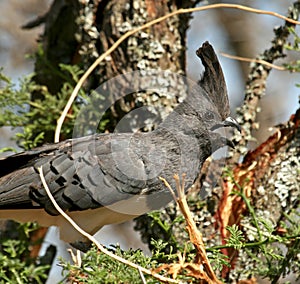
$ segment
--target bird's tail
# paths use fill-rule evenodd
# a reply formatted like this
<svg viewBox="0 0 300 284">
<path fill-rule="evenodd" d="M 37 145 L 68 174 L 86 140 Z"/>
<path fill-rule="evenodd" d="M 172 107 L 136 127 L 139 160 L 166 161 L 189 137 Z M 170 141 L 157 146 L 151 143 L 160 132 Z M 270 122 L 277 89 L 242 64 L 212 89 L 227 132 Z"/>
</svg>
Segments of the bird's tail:
<svg viewBox="0 0 300 284">
<path fill-rule="evenodd" d="M 37 174 L 32 166 L 26 168 L 22 168 L 4 176 L 0 180 L 0 209 L 5 209 L 32 208 L 32 201 L 29 194 L 30 189 L 30 185 L 34 179 L 36 179 Z"/>
</svg>

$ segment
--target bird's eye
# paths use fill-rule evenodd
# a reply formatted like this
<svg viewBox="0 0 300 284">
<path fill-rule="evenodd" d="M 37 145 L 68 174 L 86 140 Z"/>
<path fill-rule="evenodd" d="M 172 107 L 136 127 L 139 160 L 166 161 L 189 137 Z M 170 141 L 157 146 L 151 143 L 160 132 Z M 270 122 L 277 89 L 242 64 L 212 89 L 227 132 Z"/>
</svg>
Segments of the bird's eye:
<svg viewBox="0 0 300 284">
<path fill-rule="evenodd" d="M 214 115 L 211 111 L 207 111 L 204 116 L 204 119 L 207 121 L 213 120 L 214 119 Z"/>
</svg>

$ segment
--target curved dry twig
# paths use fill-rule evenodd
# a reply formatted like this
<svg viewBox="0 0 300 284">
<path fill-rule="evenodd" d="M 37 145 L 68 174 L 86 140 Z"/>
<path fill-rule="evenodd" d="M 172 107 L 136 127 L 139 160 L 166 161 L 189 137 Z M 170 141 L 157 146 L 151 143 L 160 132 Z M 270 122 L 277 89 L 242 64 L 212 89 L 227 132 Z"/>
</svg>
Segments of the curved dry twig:
<svg viewBox="0 0 300 284">
<path fill-rule="evenodd" d="M 284 20 L 291 23 L 295 24 L 300 25 L 300 22 L 286 17 L 275 12 L 251 8 L 246 6 L 233 4 L 227 4 L 216 4 L 199 7 L 192 8 L 180 9 L 156 19 L 149 22 L 126 33 L 122 36 L 105 52 L 94 61 L 94 62 L 83 75 L 78 82 L 73 91 L 61 115 L 57 121 L 57 126 L 55 131 L 55 135 L 54 142 L 59 142 L 61 128 L 66 117 L 78 93 L 84 82 L 92 72 L 97 66 L 101 62 L 109 55 L 126 39 L 137 32 L 147 28 L 176 15 L 189 13 L 202 11 L 211 9 L 226 8 L 242 10 L 248 12 L 259 14 L 270 15 Z"/>
<path fill-rule="evenodd" d="M 289 71 L 288 69 L 282 66 L 279 66 L 271 63 L 262 59 L 258 59 L 252 58 L 243 57 L 232 55 L 225 53 L 221 52 L 220 54 L 225 57 L 232 59 L 241 61 L 248 62 L 252 63 L 253 62 L 261 64 L 277 70 L 282 71 Z"/>
<path fill-rule="evenodd" d="M 48 186 L 44 176 L 43 173 L 42 166 L 38 168 L 40 178 L 48 196 L 54 206 L 59 213 L 81 234 L 87 238 L 96 245 L 100 252 L 104 253 L 105 254 L 113 259 L 118 261 L 124 264 L 136 269 L 141 273 L 141 272 L 151 276 L 162 282 L 167 283 L 181 283 L 173 279 L 165 277 L 159 274 L 155 273 L 150 270 L 140 266 L 121 257 L 116 255 L 113 253 L 104 248 L 94 237 L 85 231 L 79 226 L 78 226 L 74 220 L 63 211 L 57 203 L 52 194 Z"/>
<path fill-rule="evenodd" d="M 190 239 L 196 250 L 196 255 L 195 262 L 196 266 L 193 267 L 203 278 L 206 282 L 213 284 L 222 284 L 223 282 L 219 280 L 213 270 L 209 260 L 207 256 L 205 247 L 203 241 L 201 232 L 199 231 L 193 218 L 186 199 L 185 190 L 184 192 L 185 184 L 185 174 L 182 175 L 181 180 L 178 174 L 174 174 L 174 178 L 176 185 L 176 189 L 178 196 L 177 198 L 174 191 L 166 179 L 159 177 L 160 179 L 169 190 L 179 207 L 181 212 L 185 219 L 187 225 L 186 228 L 188 232 Z M 191 264 L 183 265 L 181 263 L 180 267 L 186 266 L 186 268 Z"/>
</svg>

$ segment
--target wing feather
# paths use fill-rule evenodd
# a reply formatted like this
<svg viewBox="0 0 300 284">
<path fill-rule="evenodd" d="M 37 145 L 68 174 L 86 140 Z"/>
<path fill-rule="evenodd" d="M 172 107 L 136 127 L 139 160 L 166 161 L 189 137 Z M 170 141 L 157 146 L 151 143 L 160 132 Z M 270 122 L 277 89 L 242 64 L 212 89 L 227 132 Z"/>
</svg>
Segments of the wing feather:
<svg viewBox="0 0 300 284">
<path fill-rule="evenodd" d="M 91 209 L 116 203 L 142 191 L 146 185 L 145 168 L 142 161 L 130 148 L 130 134 L 114 135 L 107 134 L 80 138 L 42 147 L 34 151 L 29 151 L 6 158 L 14 166 L 14 170 L 0 178 L 0 208 L 12 209 L 17 208 L 44 208 L 49 214 L 54 215 L 58 214 L 48 197 L 43 187 L 38 174 L 37 168 L 42 166 L 44 175 L 50 190 L 57 202 L 63 210 L 68 211 Z M 5 163 L 5 158 L 0 162 Z"/>
</svg>

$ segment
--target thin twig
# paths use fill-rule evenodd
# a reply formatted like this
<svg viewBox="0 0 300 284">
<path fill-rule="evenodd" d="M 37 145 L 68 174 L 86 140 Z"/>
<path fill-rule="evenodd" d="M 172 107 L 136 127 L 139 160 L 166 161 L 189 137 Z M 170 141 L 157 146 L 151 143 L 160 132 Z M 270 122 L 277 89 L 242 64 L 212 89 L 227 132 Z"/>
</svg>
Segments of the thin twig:
<svg viewBox="0 0 300 284">
<path fill-rule="evenodd" d="M 143 284 L 147 284 L 147 283 L 142 271 L 141 272 L 140 268 L 138 268 L 138 271 L 141 278 Z"/>
<path fill-rule="evenodd" d="M 76 252 L 76 256 L 74 253 L 72 249 L 70 249 L 66 250 L 70 253 L 72 260 L 77 267 L 81 267 L 82 263 L 81 254 L 80 256 L 80 252 L 78 249 Z"/>
<path fill-rule="evenodd" d="M 159 178 L 169 190 L 175 202 L 177 202 L 177 197 L 174 191 L 170 185 L 165 178 L 159 176 Z"/>
<path fill-rule="evenodd" d="M 156 19 L 148 22 L 141 26 L 131 30 L 127 32 L 116 41 L 107 51 L 97 58 L 94 62 L 83 75 L 79 80 L 74 89 L 61 115 L 57 121 L 57 126 L 56 126 L 54 142 L 59 142 L 60 133 L 64 120 L 70 109 L 78 93 L 84 82 L 96 67 L 109 55 L 126 39 L 132 35 L 140 31 L 150 27 L 169 18 L 177 15 L 184 14 L 212 9 L 225 8 L 236 9 L 258 14 L 262 14 L 269 15 L 279 18 L 291 23 L 295 24 L 300 25 L 300 22 L 286 17 L 275 12 L 268 11 L 257 9 L 251 8 L 246 6 L 233 4 L 227 4 L 216 4 L 199 7 L 192 8 L 180 9 Z"/>
<path fill-rule="evenodd" d="M 251 63 L 253 62 L 261 64 L 277 70 L 282 71 L 288 71 L 288 69 L 282 66 L 275 65 L 262 59 L 247 58 L 245 57 L 236 56 L 221 52 L 220 54 L 223 56 L 228 58 Z"/>
<path fill-rule="evenodd" d="M 140 266 L 121 257 L 114 254 L 106 249 L 91 235 L 85 231 L 79 226 L 78 226 L 74 220 L 63 211 L 57 203 L 52 194 L 48 186 L 44 176 L 43 173 L 42 166 L 38 168 L 40 178 L 48 196 L 52 203 L 56 209 L 74 228 L 76 230 L 81 234 L 87 238 L 96 245 L 100 252 L 101 252 L 115 260 L 116 260 L 122 263 L 138 270 L 159 280 L 160 281 L 167 283 L 179 283 L 179 282 L 173 279 L 168 278 L 153 272 L 152 271 Z"/>
</svg>

